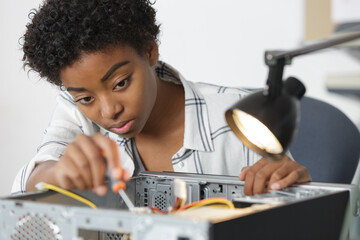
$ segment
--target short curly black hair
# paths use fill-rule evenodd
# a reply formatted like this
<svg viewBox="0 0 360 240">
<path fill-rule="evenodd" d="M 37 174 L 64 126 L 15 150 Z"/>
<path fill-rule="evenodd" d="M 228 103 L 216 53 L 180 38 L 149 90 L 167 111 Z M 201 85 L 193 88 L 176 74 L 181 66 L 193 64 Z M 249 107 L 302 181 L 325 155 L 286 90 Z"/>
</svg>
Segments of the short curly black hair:
<svg viewBox="0 0 360 240">
<path fill-rule="evenodd" d="M 27 30 L 23 37 L 23 54 L 24 67 L 28 67 L 38 73 L 49 82 L 61 87 L 62 85 L 59 75 L 62 68 L 71 64 L 79 58 L 81 53 L 88 52 L 101 51 L 112 45 L 126 44 L 132 47 L 140 54 L 144 53 L 149 44 L 153 41 L 158 41 L 159 29 L 160 25 L 156 23 L 156 12 L 152 6 L 154 4 L 147 0 L 46 0 L 38 10 L 33 10 L 29 14 L 31 21 L 27 26 Z"/>
</svg>

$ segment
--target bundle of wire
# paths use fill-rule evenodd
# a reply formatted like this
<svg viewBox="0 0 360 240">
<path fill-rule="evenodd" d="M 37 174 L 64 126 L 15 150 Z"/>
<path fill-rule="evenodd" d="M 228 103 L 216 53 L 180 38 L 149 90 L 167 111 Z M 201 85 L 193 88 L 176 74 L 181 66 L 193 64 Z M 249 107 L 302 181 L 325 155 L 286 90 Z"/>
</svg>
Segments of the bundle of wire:
<svg viewBox="0 0 360 240">
<path fill-rule="evenodd" d="M 233 203 L 225 198 L 211 198 L 205 199 L 185 205 L 186 199 L 187 201 L 187 194 L 186 183 L 182 180 L 178 179 L 174 179 L 174 188 L 175 202 L 173 207 L 165 211 L 163 211 L 155 207 L 149 206 L 153 213 L 167 214 L 185 210 L 197 208 L 206 206 L 217 207 L 229 208 L 234 209 L 234 207 Z"/>
<path fill-rule="evenodd" d="M 191 203 L 178 208 L 176 208 L 178 199 L 175 202 L 175 204 L 173 208 L 166 211 L 163 211 L 155 207 L 149 206 L 153 213 L 167 214 L 181 211 L 186 210 L 203 207 L 207 206 L 214 207 L 218 207 L 234 209 L 235 208 L 232 202 L 228 200 L 225 198 L 209 198 L 207 199 L 202 199 L 202 200 Z"/>
<path fill-rule="evenodd" d="M 147 207 L 154 213 L 165 214 L 197 208 L 206 206 L 215 207 L 219 207 L 235 209 L 233 203 L 225 198 L 211 198 L 205 199 L 185 205 L 187 199 L 187 195 L 186 184 L 183 180 L 175 179 L 174 182 L 174 189 L 175 201 L 174 206 L 165 211 L 163 211 L 155 207 L 149 206 Z M 41 182 L 36 184 L 36 188 L 40 190 L 43 189 L 47 189 L 55 191 L 72 198 L 85 204 L 92 208 L 96 209 L 98 207 L 94 203 L 87 199 L 81 196 L 69 191 L 48 183 Z"/>
</svg>

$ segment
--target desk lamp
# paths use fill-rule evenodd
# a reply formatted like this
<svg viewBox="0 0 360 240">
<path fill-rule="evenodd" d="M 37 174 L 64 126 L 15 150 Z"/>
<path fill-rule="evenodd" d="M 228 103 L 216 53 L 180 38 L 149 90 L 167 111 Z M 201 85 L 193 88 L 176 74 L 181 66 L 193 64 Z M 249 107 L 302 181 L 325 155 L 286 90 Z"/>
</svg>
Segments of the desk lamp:
<svg viewBox="0 0 360 240">
<path fill-rule="evenodd" d="M 294 57 L 330 47 L 360 38 L 360 32 L 330 39 L 294 50 L 288 51 L 265 51 L 265 62 L 269 69 L 268 78 L 264 89 L 249 95 L 242 99 L 226 111 L 225 115 L 228 125 L 240 140 L 248 147 L 262 156 L 271 160 L 281 160 L 288 150 L 292 140 L 294 138 L 300 117 L 299 114 L 299 108 L 300 100 L 305 93 L 305 87 L 300 81 L 293 77 L 290 77 L 283 81 L 283 71 L 285 65 L 289 65 Z"/>
</svg>

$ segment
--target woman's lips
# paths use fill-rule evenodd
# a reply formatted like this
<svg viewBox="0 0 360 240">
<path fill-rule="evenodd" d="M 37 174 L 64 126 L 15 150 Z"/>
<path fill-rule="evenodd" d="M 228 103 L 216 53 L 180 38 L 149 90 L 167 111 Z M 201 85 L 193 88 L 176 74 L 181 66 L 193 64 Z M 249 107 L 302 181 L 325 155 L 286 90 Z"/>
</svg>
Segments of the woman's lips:
<svg viewBox="0 0 360 240">
<path fill-rule="evenodd" d="M 134 122 L 134 120 L 130 120 L 124 123 L 112 126 L 110 128 L 111 131 L 119 134 L 124 134 L 130 131 L 132 126 L 133 126 Z"/>
</svg>

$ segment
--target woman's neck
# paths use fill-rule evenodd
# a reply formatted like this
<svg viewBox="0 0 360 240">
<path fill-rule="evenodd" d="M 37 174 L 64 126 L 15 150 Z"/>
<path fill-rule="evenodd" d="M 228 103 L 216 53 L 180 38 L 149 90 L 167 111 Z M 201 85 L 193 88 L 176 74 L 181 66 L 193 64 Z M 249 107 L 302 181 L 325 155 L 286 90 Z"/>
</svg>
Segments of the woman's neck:
<svg viewBox="0 0 360 240">
<path fill-rule="evenodd" d="M 147 138 L 160 137 L 167 134 L 167 133 L 175 131 L 184 126 L 185 112 L 185 93 L 182 85 L 178 85 L 158 79 L 157 82 L 158 83 L 157 90 L 157 96 L 155 104 L 147 122 L 142 131 L 139 133 L 138 137 L 145 137 Z"/>
</svg>

